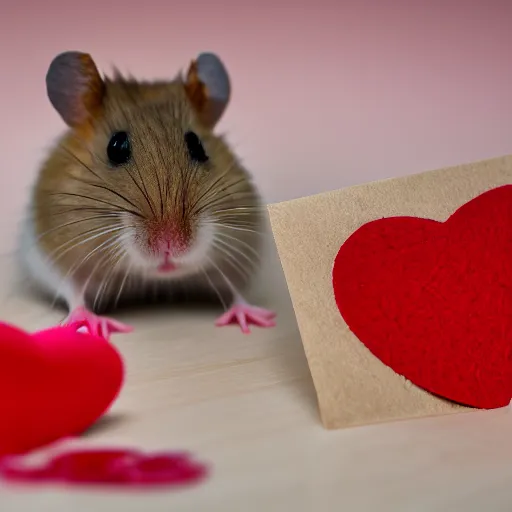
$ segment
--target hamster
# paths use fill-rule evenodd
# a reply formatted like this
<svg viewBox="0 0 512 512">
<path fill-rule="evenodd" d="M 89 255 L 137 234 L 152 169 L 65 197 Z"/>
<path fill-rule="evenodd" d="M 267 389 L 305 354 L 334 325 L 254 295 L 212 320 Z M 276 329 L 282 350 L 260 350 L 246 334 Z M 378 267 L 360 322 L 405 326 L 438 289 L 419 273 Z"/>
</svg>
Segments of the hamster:
<svg viewBox="0 0 512 512">
<path fill-rule="evenodd" d="M 108 339 L 112 333 L 132 331 L 131 327 L 102 314 L 101 305 L 117 306 L 119 301 L 129 296 L 144 297 L 156 288 L 171 293 L 182 288 L 215 294 L 225 306 L 225 312 L 215 322 L 219 327 L 237 322 L 244 333 L 248 333 L 250 324 L 266 327 L 275 326 L 275 312 L 248 303 L 244 297 L 258 267 L 265 221 L 260 195 L 249 174 L 223 138 L 213 132 L 230 99 L 231 87 L 228 73 L 219 57 L 211 53 L 202 53 L 191 63 L 187 73 L 166 81 L 140 81 L 114 70 L 112 77 L 101 76 L 91 56 L 85 53 L 71 51 L 57 55 L 51 63 L 46 76 L 47 94 L 50 102 L 67 126 L 67 130 L 54 146 L 39 170 L 30 198 L 27 217 L 20 234 L 20 262 L 29 280 L 48 296 L 64 302 L 69 310 L 65 323 L 85 327 L 92 333 Z"/>
</svg>

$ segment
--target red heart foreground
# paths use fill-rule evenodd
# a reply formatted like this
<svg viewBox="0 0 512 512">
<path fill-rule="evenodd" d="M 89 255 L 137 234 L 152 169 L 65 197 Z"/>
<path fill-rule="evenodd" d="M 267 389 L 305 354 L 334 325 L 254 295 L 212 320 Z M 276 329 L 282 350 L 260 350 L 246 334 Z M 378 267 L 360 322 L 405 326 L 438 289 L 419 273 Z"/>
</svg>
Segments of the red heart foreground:
<svg viewBox="0 0 512 512">
<path fill-rule="evenodd" d="M 420 387 L 434 394 L 465 405 L 488 409 L 506 406 L 512 399 L 512 186 L 508 185 L 484 193 L 461 207 L 445 223 L 412 217 L 392 217 L 369 222 L 353 233 L 340 248 L 334 263 L 333 274 L 334 295 L 339 310 L 350 329 L 382 362 Z"/>
<path fill-rule="evenodd" d="M 78 332 L 72 327 L 57 327 L 30 335 L 14 327 L 0 323 L 0 455 L 23 453 L 65 437 L 80 434 L 92 425 L 108 408 L 119 393 L 124 377 L 124 366 L 120 356 L 113 346 L 100 338 Z"/>
</svg>

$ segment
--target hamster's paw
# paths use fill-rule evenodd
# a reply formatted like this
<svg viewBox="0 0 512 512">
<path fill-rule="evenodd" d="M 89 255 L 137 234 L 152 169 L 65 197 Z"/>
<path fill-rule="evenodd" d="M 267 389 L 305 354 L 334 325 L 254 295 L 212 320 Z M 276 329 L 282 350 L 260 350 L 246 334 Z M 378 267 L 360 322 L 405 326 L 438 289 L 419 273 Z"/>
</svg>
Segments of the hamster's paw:
<svg viewBox="0 0 512 512">
<path fill-rule="evenodd" d="M 251 305 L 242 300 L 236 300 L 229 310 L 218 318 L 215 323 L 216 326 L 226 326 L 235 323 L 239 325 L 243 333 L 247 334 L 250 333 L 249 325 L 253 324 L 260 327 L 274 327 L 276 324 L 274 320 L 276 313 L 270 310 Z"/>
<path fill-rule="evenodd" d="M 99 316 L 93 313 L 84 307 L 76 307 L 70 314 L 63 324 L 67 325 L 71 325 L 79 329 L 85 328 L 89 334 L 103 338 L 108 341 L 109 341 L 111 334 L 120 333 L 127 333 L 132 332 L 133 328 L 127 325 L 110 318 Z"/>
</svg>

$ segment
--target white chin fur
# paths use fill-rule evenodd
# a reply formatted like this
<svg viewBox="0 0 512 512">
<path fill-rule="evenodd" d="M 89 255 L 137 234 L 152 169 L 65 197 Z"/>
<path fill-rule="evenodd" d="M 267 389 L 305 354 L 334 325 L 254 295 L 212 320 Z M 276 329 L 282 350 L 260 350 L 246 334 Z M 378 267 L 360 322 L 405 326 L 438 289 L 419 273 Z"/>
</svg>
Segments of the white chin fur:
<svg viewBox="0 0 512 512">
<path fill-rule="evenodd" d="M 163 280 L 178 279 L 194 274 L 200 269 L 208 267 L 208 255 L 214 241 L 215 233 L 215 227 L 207 222 L 201 222 L 197 231 L 197 235 L 193 244 L 189 250 L 184 254 L 172 260 L 176 267 L 173 271 L 165 272 L 159 271 L 158 268 L 161 264 L 162 260 L 153 256 L 143 254 L 139 249 L 135 241 L 135 231 L 130 227 L 124 240 L 124 247 L 131 262 L 133 270 L 138 271 L 145 276 Z"/>
</svg>

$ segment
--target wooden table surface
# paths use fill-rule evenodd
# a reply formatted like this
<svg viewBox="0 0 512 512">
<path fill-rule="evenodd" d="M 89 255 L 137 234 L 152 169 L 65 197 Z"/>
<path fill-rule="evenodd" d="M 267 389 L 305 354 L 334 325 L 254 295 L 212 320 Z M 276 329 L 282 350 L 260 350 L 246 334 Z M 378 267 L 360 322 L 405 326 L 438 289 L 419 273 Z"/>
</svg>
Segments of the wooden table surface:
<svg viewBox="0 0 512 512">
<path fill-rule="evenodd" d="M 204 483 L 186 490 L 142 493 L 66 489 L 61 487 L 37 488 L 2 486 L 0 490 L 0 511 L 35 511 L 39 512 L 176 511 L 351 511 L 510 511 L 512 506 L 512 417 L 509 409 L 481 412 L 338 431 L 325 431 L 319 421 L 315 394 L 280 265 L 275 257 L 272 264 L 277 278 L 271 302 L 279 309 L 278 326 L 272 330 L 256 329 L 247 337 L 234 328 L 213 328 L 216 311 L 179 311 L 163 308 L 132 314 L 130 319 L 136 329 L 132 335 L 118 336 L 114 341 L 126 360 L 128 375 L 126 386 L 109 415 L 83 439 L 82 444 L 130 445 L 143 448 L 187 450 L 213 466 L 212 476 Z M 26 328 L 39 329 L 58 321 L 63 314 L 22 294 L 6 293 L 0 304 L 1 316 Z M 9 291 L 10 264 L 2 261 L 3 291 Z"/>
</svg>

